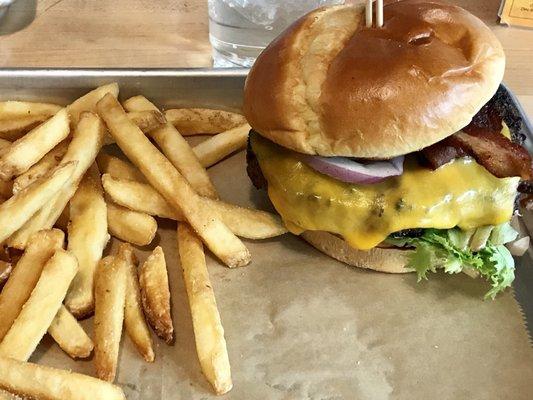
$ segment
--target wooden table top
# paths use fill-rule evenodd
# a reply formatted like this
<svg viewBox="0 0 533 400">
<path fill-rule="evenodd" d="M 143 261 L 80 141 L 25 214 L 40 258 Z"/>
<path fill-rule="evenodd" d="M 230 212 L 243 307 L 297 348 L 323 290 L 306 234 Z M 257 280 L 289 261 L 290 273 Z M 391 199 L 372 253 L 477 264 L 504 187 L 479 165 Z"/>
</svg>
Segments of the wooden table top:
<svg viewBox="0 0 533 400">
<path fill-rule="evenodd" d="M 74 0 L 17 0 L 6 17 L 0 24 L 0 67 L 211 67 L 211 50 L 208 38 L 207 0 L 159 0 L 155 2 L 146 0 L 102 0 L 96 1 Z M 533 119 L 533 30 L 506 27 L 497 24 L 497 11 L 501 0 L 447 0 L 467 9 L 485 21 L 494 31 L 504 46 L 507 57 L 507 68 L 504 80 L 518 96 L 529 114 Z"/>
</svg>

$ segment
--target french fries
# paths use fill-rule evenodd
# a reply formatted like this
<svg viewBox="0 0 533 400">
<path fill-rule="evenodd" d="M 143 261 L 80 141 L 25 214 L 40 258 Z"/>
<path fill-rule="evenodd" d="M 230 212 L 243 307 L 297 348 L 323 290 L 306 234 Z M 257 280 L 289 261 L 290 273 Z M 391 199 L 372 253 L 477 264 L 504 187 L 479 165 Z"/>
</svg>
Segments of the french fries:
<svg viewBox="0 0 533 400">
<path fill-rule="evenodd" d="M 111 83 L 99 87 L 91 91 L 79 98 L 69 105 L 67 107 L 73 126 L 76 126 L 80 118 L 82 113 L 87 111 L 92 112 L 96 112 L 96 103 L 105 95 L 109 93 L 116 98 L 119 92 L 119 87 L 117 83 Z"/>
<path fill-rule="evenodd" d="M 62 305 L 59 309 L 48 329 L 48 333 L 52 336 L 61 349 L 67 353 L 71 358 L 85 358 L 89 356 L 92 351 L 94 346 L 92 341 L 73 315 Z"/>
<path fill-rule="evenodd" d="M 219 110 L 200 108 L 182 108 L 178 109 L 170 109 L 165 112 L 165 116 L 168 122 L 172 123 L 178 130 L 183 135 L 210 134 L 215 134 L 235 128 L 247 122 L 244 116 L 236 113 Z"/>
<path fill-rule="evenodd" d="M 157 221 L 151 216 L 147 214 L 134 211 L 107 201 L 107 218 L 108 228 L 111 235 L 123 241 L 141 246 L 149 245 L 154 238 L 157 232 Z"/>
<path fill-rule="evenodd" d="M 227 265 L 231 267 L 243 266 L 249 263 L 251 257 L 249 252 L 241 241 L 218 219 L 213 217 L 207 208 L 199 203 L 199 197 L 183 177 L 146 137 L 139 128 L 130 121 L 118 101 L 112 95 L 107 95 L 98 102 L 97 108 L 99 113 L 105 121 L 111 134 L 127 157 L 138 167 L 147 179 L 165 198 L 176 210 L 181 210 L 188 221 L 202 238 L 213 253 Z"/>
<path fill-rule="evenodd" d="M 95 305 L 94 328 L 95 355 L 94 359 L 97 376 L 101 379 L 111 382 L 115 379 L 124 315 L 126 288 L 126 262 L 124 258 L 120 256 L 108 256 L 101 260 L 97 269 L 95 281 Z"/>
<path fill-rule="evenodd" d="M 25 398 L 53 400 L 93 400 L 97 399 L 104 400 L 127 400 L 121 388 L 117 386 L 86 375 L 26 362 L 0 357 L 0 387 Z"/>
<path fill-rule="evenodd" d="M 31 220 L 27 223 L 14 235 L 8 241 L 8 246 L 19 249 L 24 249 L 31 234 L 42 229 L 48 229 L 53 226 L 74 194 L 84 174 L 94 161 L 103 143 L 105 132 L 104 124 L 96 114 L 89 112 L 83 112 L 81 116 L 65 155 L 59 165 L 63 165 L 72 161 L 76 161 L 77 165 L 70 181 L 56 196 L 36 213 Z"/>
<path fill-rule="evenodd" d="M 12 264 L 9 262 L 2 260 L 0 260 L 0 291 L 1 289 L 8 279 L 12 271 Z"/>
<path fill-rule="evenodd" d="M 38 114 L 40 115 L 28 115 L 4 120 L 0 119 L 0 138 L 5 139 L 12 141 L 18 140 L 27 133 L 41 124 L 45 121 L 50 118 L 50 115 Z"/>
<path fill-rule="evenodd" d="M 77 271 L 77 260 L 72 254 L 59 248 L 44 266 L 38 281 L 30 296 L 24 305 L 20 313 L 0 344 L 0 357 L 8 357 L 23 361 L 27 361 L 46 332 L 57 313 L 67 292 L 69 285 Z"/>
<path fill-rule="evenodd" d="M 195 191 L 202 196 L 213 198 L 218 198 L 217 192 L 208 175 L 206 170 L 203 168 L 195 154 L 187 142 L 174 127 L 171 123 L 166 123 L 165 125 L 150 132 L 151 136 L 168 159 L 172 164 L 184 177 Z M 125 101 L 124 106 L 129 111 L 139 111 L 146 110 L 159 111 L 155 105 L 142 96 L 135 96 Z"/>
<path fill-rule="evenodd" d="M 155 358 L 152 341 L 148 327 L 145 320 L 142 307 L 140 290 L 137 271 L 137 267 L 138 261 L 131 246 L 127 243 L 122 243 L 119 248 L 118 254 L 126 259 L 126 294 L 124 318 L 124 324 L 128 335 L 144 359 L 148 362 L 153 362 Z"/>
<path fill-rule="evenodd" d="M 30 243 L 22 256 L 19 260 L 9 279 L 0 293 L 0 328 L 0 343 L 3 338 L 20 312 L 24 304 L 29 297 L 39 278 L 44 265 L 63 244 L 64 240 L 64 233 L 56 229 L 38 232 L 31 237 Z"/>
<path fill-rule="evenodd" d="M 146 180 L 140 171 L 130 163 L 112 155 L 102 152 L 97 156 L 97 163 L 101 173 L 104 174 L 108 173 L 114 177 L 142 182 L 146 182 Z"/>
<path fill-rule="evenodd" d="M 66 138 L 70 132 L 69 125 L 69 118 L 66 109 L 61 109 L 51 118 L 14 142 L 5 150 L 0 158 L 0 178 L 6 180 L 10 179 L 25 172 L 58 144 Z"/>
<path fill-rule="evenodd" d="M 65 300 L 65 304 L 71 313 L 78 318 L 84 317 L 93 312 L 94 306 L 94 296 L 93 292 L 94 278 L 96 267 L 109 240 L 107 221 L 107 209 L 103 194 L 98 168 L 94 163 L 86 173 L 70 203 L 70 223 L 68 227 L 68 249 L 77 257 L 79 264 L 79 270 L 70 287 Z"/>
<path fill-rule="evenodd" d="M 279 217 L 267 212 L 245 208 L 218 200 L 199 198 L 201 202 L 235 234 L 241 237 L 252 239 L 263 239 L 278 236 L 287 232 Z M 179 212 L 174 210 L 159 193 L 148 184 L 124 179 L 117 179 L 108 174 L 104 174 L 101 179 L 107 195 L 117 204 L 132 210 L 156 216 L 183 221 L 185 217 Z"/>
<path fill-rule="evenodd" d="M 215 164 L 234 152 L 245 147 L 247 142 L 249 132 L 251 128 L 247 123 L 240 126 L 213 136 L 194 147 L 193 150 L 200 161 L 203 167 L 207 168 Z"/>
<path fill-rule="evenodd" d="M 224 333 L 212 286 L 210 281 L 205 259 L 202 243 L 187 224 L 178 223 L 178 247 L 185 285 L 189 301 L 198 357 L 203 373 L 219 395 L 228 392 L 232 387 L 232 381 L 229 360 Z"/>
<path fill-rule="evenodd" d="M 163 114 L 158 110 L 148 110 L 141 110 L 128 112 L 128 118 L 144 132 L 147 133 L 165 124 L 166 120 Z"/>
<path fill-rule="evenodd" d="M 26 116 L 45 115 L 49 117 L 57 113 L 62 107 L 55 104 L 34 102 L 16 101 L 5 101 L 0 103 L 0 120 L 4 120 L 23 117 Z"/>
<path fill-rule="evenodd" d="M 16 194 L 0 205 L 0 238 L 0 242 L 4 241 L 20 228 L 22 227 L 44 206 L 71 180 L 76 167 L 76 162 L 71 162 L 57 167 L 48 174 L 40 178 L 24 189 Z"/>
<path fill-rule="evenodd" d="M 170 296 L 167 269 L 164 254 L 161 247 L 157 246 L 141 267 L 139 275 L 139 281 L 143 308 L 148 321 L 158 336 L 169 344 L 173 341 L 173 326 L 170 308 Z"/>
<path fill-rule="evenodd" d="M 13 193 L 16 193 L 26 187 L 40 177 L 44 175 L 53 168 L 58 165 L 67 150 L 68 146 L 67 141 L 63 141 L 51 150 L 42 158 L 25 172 L 17 177 L 13 182 Z"/>
<path fill-rule="evenodd" d="M 11 141 L 4 139 L 0 138 L 0 149 L 3 149 L 10 146 L 12 144 Z"/>
</svg>

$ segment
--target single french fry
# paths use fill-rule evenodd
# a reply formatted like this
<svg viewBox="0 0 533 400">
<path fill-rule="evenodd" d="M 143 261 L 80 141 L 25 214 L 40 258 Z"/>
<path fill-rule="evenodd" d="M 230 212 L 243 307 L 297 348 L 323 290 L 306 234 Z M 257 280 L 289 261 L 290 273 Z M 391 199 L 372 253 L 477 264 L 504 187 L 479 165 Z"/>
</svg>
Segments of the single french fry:
<svg viewBox="0 0 533 400">
<path fill-rule="evenodd" d="M 143 308 L 148 321 L 158 336 L 169 344 L 173 341 L 173 326 L 170 308 L 170 295 L 167 269 L 164 254 L 161 247 L 157 246 L 141 267 L 139 275 L 139 281 Z"/>
<path fill-rule="evenodd" d="M 229 360 L 224 333 L 214 293 L 207 269 L 202 243 L 189 226 L 184 223 L 178 223 L 178 241 L 179 253 L 186 290 L 189 301 L 198 357 L 203 373 L 218 395 L 226 393 L 232 388 L 232 381 Z"/>
<path fill-rule="evenodd" d="M 166 120 L 163 114 L 158 110 L 150 110 L 145 110 L 132 111 L 127 113 L 129 119 L 136 125 L 144 132 L 147 133 L 165 124 Z"/>
<path fill-rule="evenodd" d="M 216 190 L 206 170 L 202 166 L 199 160 L 186 140 L 181 135 L 172 124 L 167 123 L 162 126 L 153 130 L 148 134 L 152 137 L 164 154 L 172 164 L 184 177 L 195 191 L 202 196 L 213 198 L 219 198 Z M 150 110 L 155 112 L 159 111 L 156 106 L 143 96 L 136 96 L 127 100 L 124 104 L 128 111 L 135 111 Z"/>
<path fill-rule="evenodd" d="M 69 105 L 67 107 L 73 126 L 76 126 L 80 118 L 82 113 L 87 111 L 92 112 L 96 112 L 96 103 L 105 95 L 109 93 L 116 98 L 119 92 L 119 87 L 117 83 L 112 83 L 103 85 L 87 93 L 73 102 Z"/>
<path fill-rule="evenodd" d="M 59 309 L 66 294 L 69 285 L 77 271 L 77 260 L 72 254 L 60 248 L 48 261 L 43 268 L 36 285 L 18 316 L 0 344 L 0 357 L 7 357 L 27 361 L 48 329 Z"/>
<path fill-rule="evenodd" d="M 69 126 L 69 118 L 66 109 L 62 109 L 51 118 L 14 142 L 5 150 L 0 158 L 0 178 L 6 180 L 10 179 L 25 172 L 46 154 L 67 137 L 70 131 Z"/>
<path fill-rule="evenodd" d="M 149 330 L 144 317 L 141 301 L 141 297 L 137 271 L 137 267 L 138 261 L 134 253 L 131 245 L 127 243 L 122 243 L 119 248 L 118 252 L 126 261 L 126 295 L 124 321 L 125 328 L 128 335 L 146 362 L 153 362 L 155 358 L 152 341 Z"/>
<path fill-rule="evenodd" d="M 58 112 L 63 107 L 55 104 L 34 102 L 18 101 L 4 101 L 0 103 L 0 120 L 3 120 L 26 116 L 43 115 L 51 116 Z"/>
<path fill-rule="evenodd" d="M 86 375 L 27 362 L 23 362 L 7 358 L 0 357 L 0 387 L 26 398 L 53 400 L 93 400 L 97 399 L 104 400 L 127 400 L 120 387 Z"/>
<path fill-rule="evenodd" d="M 42 158 L 25 172 L 17 177 L 13 182 L 13 193 L 16 193 L 26 187 L 40 177 L 44 175 L 52 169 L 57 166 L 67 151 L 68 145 L 67 141 L 63 141 L 51 150 Z"/>
<path fill-rule="evenodd" d="M 29 297 L 39 278 L 44 265 L 63 244 L 64 240 L 64 233 L 56 229 L 38 232 L 31 237 L 30 243 L 22 256 L 17 263 L 3 289 L 0 293 L 0 335 L 0 343 L 7 332 L 20 312 L 24 304 Z"/>
<path fill-rule="evenodd" d="M 211 134 L 219 133 L 239 126 L 247 122 L 244 116 L 236 113 L 220 110 L 201 108 L 181 108 L 179 109 L 170 109 L 165 111 L 165 116 L 167 120 L 175 126 L 182 135 Z"/>
<path fill-rule="evenodd" d="M 85 358 L 89 356 L 92 351 L 94 346 L 92 341 L 73 315 L 63 306 L 61 306 L 58 311 L 52 322 L 48 328 L 48 332 L 53 338 L 63 351 L 65 351 L 71 358 Z"/>
<path fill-rule="evenodd" d="M 2 260 L 0 260 L 0 290 L 6 282 L 11 274 L 12 270 L 12 264 L 9 262 Z"/>
<path fill-rule="evenodd" d="M 22 227 L 44 206 L 71 180 L 76 166 L 76 162 L 71 162 L 57 167 L 48 174 L 40 178 L 24 189 L 16 194 L 0 205 L 0 242 L 5 240 Z"/>
<path fill-rule="evenodd" d="M 68 249 L 77 257 L 79 264 L 79 270 L 70 287 L 65 300 L 65 305 L 76 318 L 83 318 L 94 311 L 94 295 L 93 290 L 95 269 L 109 240 L 107 221 L 107 209 L 103 194 L 98 168 L 94 163 L 89 169 L 80 184 L 75 194 L 70 201 L 70 223 L 68 227 Z"/>
<path fill-rule="evenodd" d="M 126 262 L 124 258 L 120 256 L 109 256 L 102 259 L 97 268 L 95 283 L 95 305 L 94 328 L 95 355 L 94 359 L 97 376 L 101 379 L 111 382 L 115 379 L 124 315 L 126 291 Z"/>
<path fill-rule="evenodd" d="M 232 232 L 238 236 L 250 239 L 264 239 L 278 236 L 287 232 L 279 216 L 263 211 L 251 209 L 212 199 L 200 198 L 201 202 L 205 204 L 215 216 L 221 220 Z M 106 193 L 114 203 L 132 210 L 156 216 L 183 221 L 185 217 L 179 212 L 174 210 L 159 193 L 148 184 L 124 179 L 117 179 L 108 174 L 104 174 L 101 179 Z"/>
<path fill-rule="evenodd" d="M 250 262 L 251 257 L 249 251 L 239 239 L 218 219 L 213 216 L 206 207 L 198 202 L 199 197 L 185 179 L 165 157 L 157 149 L 142 132 L 139 128 L 130 121 L 118 101 L 112 95 L 106 95 L 97 105 L 98 111 L 106 123 L 111 134 L 127 157 L 136 165 L 147 179 L 165 198 L 176 210 L 181 210 L 188 221 L 214 254 L 228 266 L 235 267 L 246 265 Z"/>
<path fill-rule="evenodd" d="M 60 166 L 75 160 L 77 165 L 70 181 L 56 196 L 43 207 L 14 235 L 8 241 L 8 246 L 19 249 L 24 249 L 30 235 L 42 229 L 49 229 L 54 225 L 74 194 L 84 174 L 93 163 L 99 151 L 102 146 L 105 133 L 105 127 L 102 121 L 96 114 L 89 112 L 83 112 L 81 116 L 65 155 L 61 161 Z"/>
<path fill-rule="evenodd" d="M 97 162 L 99 169 L 102 174 L 109 174 L 115 177 L 123 179 L 133 180 L 141 182 L 146 182 L 146 180 L 140 171 L 133 165 L 127 161 L 115 156 L 103 152 L 103 151 L 98 154 L 97 158 Z"/>
<path fill-rule="evenodd" d="M 109 233 L 113 236 L 123 241 L 140 246 L 144 246 L 150 244 L 156 235 L 157 229 L 157 222 L 151 215 L 130 210 L 124 207 L 117 205 L 110 201 L 107 201 L 107 217 Z"/>
<path fill-rule="evenodd" d="M 51 115 L 40 114 L 36 115 L 29 115 L 7 119 L 0 119 L 0 138 L 5 139 L 12 141 L 18 140 L 22 137 L 27 133 L 49 119 Z"/>
<path fill-rule="evenodd" d="M 194 147 L 193 150 L 200 161 L 203 167 L 207 168 L 215 164 L 229 155 L 238 150 L 245 148 L 247 141 L 249 132 L 251 128 L 249 124 L 245 124 L 240 126 L 218 134 L 213 136 Z"/>
</svg>

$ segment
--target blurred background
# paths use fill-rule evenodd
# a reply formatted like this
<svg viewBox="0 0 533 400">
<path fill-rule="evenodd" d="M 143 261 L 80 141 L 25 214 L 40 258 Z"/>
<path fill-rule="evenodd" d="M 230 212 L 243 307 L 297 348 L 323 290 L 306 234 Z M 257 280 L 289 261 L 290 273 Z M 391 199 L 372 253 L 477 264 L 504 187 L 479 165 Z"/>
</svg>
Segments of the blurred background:
<svg viewBox="0 0 533 400">
<path fill-rule="evenodd" d="M 210 8 L 207 0 L 100 0 L 96 1 L 74 0 L 16 0 L 0 22 L 0 67 L 211 67 L 213 63 L 213 53 L 209 38 L 209 7 L 211 11 L 212 29 L 222 41 L 226 37 L 219 16 L 229 11 L 222 8 L 229 0 L 209 0 Z M 500 0 L 448 0 L 449 3 L 460 5 L 479 17 L 492 28 L 504 46 L 507 56 L 507 71 L 505 80 L 522 101 L 529 113 L 533 116 L 533 30 L 503 26 L 498 23 L 497 13 L 500 6 Z M 258 41 L 269 41 L 281 27 L 271 22 L 272 16 L 257 15 L 256 22 L 265 24 L 261 28 L 265 35 L 255 35 L 254 31 L 239 40 Z M 316 3 L 328 2 L 337 3 L 342 0 L 298 0 L 284 3 L 299 4 L 304 8 Z M 293 10 L 280 16 L 284 25 L 286 19 L 299 14 Z M 259 0 L 271 6 L 282 0 Z M 232 0 L 233 4 L 246 3 L 246 0 Z M 0 0 L 1 6 L 14 0 Z"/>
</svg>

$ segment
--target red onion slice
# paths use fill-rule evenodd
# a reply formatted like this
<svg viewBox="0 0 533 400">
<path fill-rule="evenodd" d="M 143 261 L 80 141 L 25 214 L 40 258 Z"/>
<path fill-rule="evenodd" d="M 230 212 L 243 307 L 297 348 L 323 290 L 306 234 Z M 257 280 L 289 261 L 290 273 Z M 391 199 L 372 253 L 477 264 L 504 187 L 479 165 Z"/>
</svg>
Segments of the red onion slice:
<svg viewBox="0 0 533 400">
<path fill-rule="evenodd" d="M 394 176 L 400 176 L 403 172 L 403 167 L 404 157 L 400 156 L 390 160 L 365 163 L 358 162 L 350 158 L 341 157 L 304 156 L 304 162 L 317 171 L 341 181 L 349 183 L 368 184 L 379 182 L 387 178 Z"/>
</svg>

